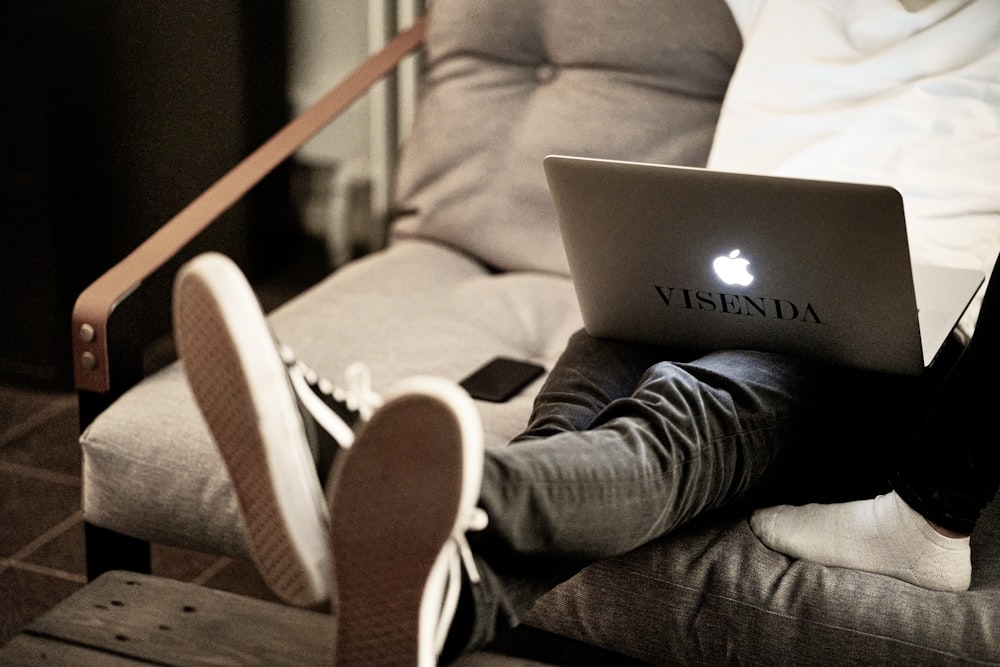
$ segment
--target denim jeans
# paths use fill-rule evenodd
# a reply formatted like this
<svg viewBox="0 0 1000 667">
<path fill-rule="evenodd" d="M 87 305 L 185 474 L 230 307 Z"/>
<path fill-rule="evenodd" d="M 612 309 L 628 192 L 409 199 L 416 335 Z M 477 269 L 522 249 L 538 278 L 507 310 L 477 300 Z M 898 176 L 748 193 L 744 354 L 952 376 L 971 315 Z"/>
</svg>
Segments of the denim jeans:
<svg viewBox="0 0 1000 667">
<path fill-rule="evenodd" d="M 981 512 L 995 497 L 1000 487 L 1000 436 L 997 432 L 993 411 L 998 407 L 996 380 L 1000 371 L 1000 283 L 992 280 L 986 290 L 973 336 L 943 381 L 920 422 L 892 480 L 893 487 L 904 500 L 926 518 L 943 527 L 962 533 L 971 533 Z"/>
<path fill-rule="evenodd" d="M 496 630 L 517 625 L 538 597 L 591 561 L 628 551 L 670 531 L 709 510 L 747 498 L 782 466 L 783 452 L 805 442 L 814 406 L 824 405 L 829 385 L 816 379 L 832 373 L 826 367 L 790 357 L 751 351 L 726 351 L 699 356 L 657 347 L 595 339 L 580 331 L 575 334 L 538 395 L 527 430 L 506 448 L 487 450 L 480 504 L 491 518 L 487 530 L 469 536 L 483 582 L 467 589 L 459 617 L 474 621 L 474 627 L 453 628 L 465 647 L 480 645 L 492 638 Z"/>
</svg>

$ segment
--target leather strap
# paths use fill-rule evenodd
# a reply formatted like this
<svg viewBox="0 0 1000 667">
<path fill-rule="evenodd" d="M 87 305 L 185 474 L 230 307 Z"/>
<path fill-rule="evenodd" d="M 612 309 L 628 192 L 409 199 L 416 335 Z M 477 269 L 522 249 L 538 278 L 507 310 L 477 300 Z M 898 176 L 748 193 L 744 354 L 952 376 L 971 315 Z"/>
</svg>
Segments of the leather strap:
<svg viewBox="0 0 1000 667">
<path fill-rule="evenodd" d="M 77 299 L 72 316 L 74 378 L 77 389 L 100 393 L 108 392 L 111 386 L 107 339 L 107 325 L 113 310 L 147 278 L 242 197 L 271 171 L 366 92 L 375 83 L 394 69 L 404 57 L 423 45 L 428 17 L 424 14 L 410 28 L 401 32 L 380 51 L 369 58 L 319 100 L 295 118 L 194 200 L 126 257 L 85 289 Z"/>
</svg>

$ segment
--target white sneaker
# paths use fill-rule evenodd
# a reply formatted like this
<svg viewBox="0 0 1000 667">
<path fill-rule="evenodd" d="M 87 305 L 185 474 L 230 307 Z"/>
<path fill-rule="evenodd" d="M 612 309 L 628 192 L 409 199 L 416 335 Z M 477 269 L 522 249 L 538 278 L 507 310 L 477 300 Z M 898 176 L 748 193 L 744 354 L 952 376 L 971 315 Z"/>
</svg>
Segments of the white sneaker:
<svg viewBox="0 0 1000 667">
<path fill-rule="evenodd" d="M 183 265 L 174 283 L 174 328 L 177 345 L 193 394 L 230 474 L 245 523 L 253 557 L 265 582 L 282 600 L 298 606 L 318 606 L 330 598 L 330 570 L 327 508 L 320 482 L 337 450 L 350 446 L 354 438 L 353 428 L 363 422 L 381 401 L 366 387 L 342 393 L 295 359 L 290 350 L 276 344 L 257 299 L 241 271 L 228 257 L 208 252 Z M 357 385 L 362 386 L 368 376 L 356 368 Z"/>
<path fill-rule="evenodd" d="M 479 580 L 465 534 L 485 527 L 486 513 L 477 508 L 483 469 L 483 435 L 479 414 L 468 394 L 454 383 L 437 378 L 415 377 L 397 385 L 361 432 L 351 450 L 336 463 L 327 490 L 330 508 L 335 598 L 333 609 L 336 627 L 335 656 L 336 665 L 389 665 L 430 667 L 436 664 L 457 607 L 464 566 L 473 583 Z"/>
</svg>

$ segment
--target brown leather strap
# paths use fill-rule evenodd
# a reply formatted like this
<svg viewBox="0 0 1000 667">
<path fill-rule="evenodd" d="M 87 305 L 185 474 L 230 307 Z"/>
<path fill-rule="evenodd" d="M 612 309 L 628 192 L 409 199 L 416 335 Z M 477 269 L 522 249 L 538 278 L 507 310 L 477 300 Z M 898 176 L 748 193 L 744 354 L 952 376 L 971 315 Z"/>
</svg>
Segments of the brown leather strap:
<svg viewBox="0 0 1000 667">
<path fill-rule="evenodd" d="M 243 196 L 266 175 L 360 97 L 376 82 L 394 69 L 403 58 L 423 44 L 427 21 L 426 15 L 417 20 L 412 27 L 400 33 L 380 51 L 368 59 L 333 89 L 294 119 L 204 192 L 133 251 L 84 290 L 77 299 L 72 316 L 75 385 L 77 389 L 101 393 L 108 391 L 111 387 L 107 340 L 107 324 L 113 310 L 148 277 Z"/>
</svg>

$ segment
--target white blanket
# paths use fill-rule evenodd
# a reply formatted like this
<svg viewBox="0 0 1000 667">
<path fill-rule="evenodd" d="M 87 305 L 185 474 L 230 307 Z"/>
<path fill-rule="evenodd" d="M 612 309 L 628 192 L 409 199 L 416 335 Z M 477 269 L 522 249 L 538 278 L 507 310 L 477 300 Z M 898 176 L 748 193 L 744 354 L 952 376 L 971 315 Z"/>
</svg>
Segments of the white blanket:
<svg viewBox="0 0 1000 667">
<path fill-rule="evenodd" d="M 725 101 L 708 166 L 718 169 L 893 185 L 903 193 L 913 260 L 991 271 L 1000 247 L 1000 4 L 995 0 L 936 0 L 920 11 L 909 11 L 897 0 L 727 0 L 744 38 L 744 48 Z M 978 312 L 978 298 L 962 323 L 970 329 Z"/>
</svg>

